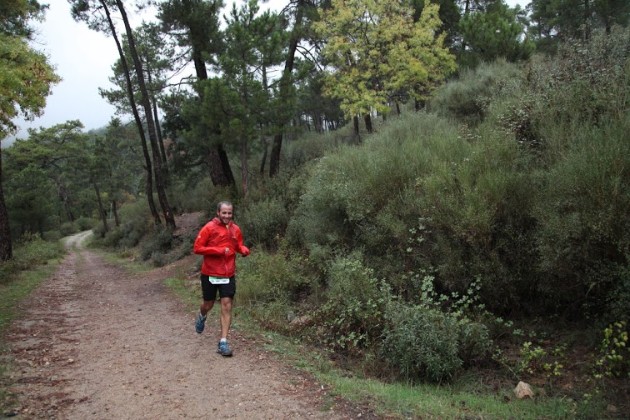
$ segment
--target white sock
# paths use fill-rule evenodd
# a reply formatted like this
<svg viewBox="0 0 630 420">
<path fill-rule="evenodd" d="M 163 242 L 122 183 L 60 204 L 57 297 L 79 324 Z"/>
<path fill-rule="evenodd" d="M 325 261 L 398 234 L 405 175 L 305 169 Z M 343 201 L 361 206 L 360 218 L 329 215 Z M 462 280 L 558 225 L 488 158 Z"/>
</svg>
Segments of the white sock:
<svg viewBox="0 0 630 420">
<path fill-rule="evenodd" d="M 226 338 L 222 338 L 221 337 L 220 342 L 227 342 L 227 339 Z"/>
</svg>

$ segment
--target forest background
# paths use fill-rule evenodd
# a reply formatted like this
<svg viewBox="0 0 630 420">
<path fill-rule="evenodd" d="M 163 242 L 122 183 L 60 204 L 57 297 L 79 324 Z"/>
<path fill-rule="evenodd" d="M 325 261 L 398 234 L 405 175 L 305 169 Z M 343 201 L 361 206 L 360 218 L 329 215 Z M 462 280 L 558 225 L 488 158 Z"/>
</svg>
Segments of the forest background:
<svg viewBox="0 0 630 420">
<path fill-rule="evenodd" d="M 248 284 L 240 292 L 252 318 L 265 327 L 318 347 L 355 374 L 388 382 L 458 384 L 491 374 L 494 382 L 525 380 L 543 390 L 555 407 L 538 415 L 614 416 L 628 408 L 630 275 L 629 164 L 630 5 L 624 0 L 537 0 L 523 9 L 492 0 L 390 2 L 377 0 L 293 1 L 280 11 L 261 12 L 256 1 L 226 9 L 220 1 L 174 0 L 151 3 L 158 10 L 155 23 L 131 27 L 126 8 L 149 5 L 118 0 L 71 0 L 73 17 L 115 41 L 121 59 L 112 68 L 113 89 L 100 91 L 119 111 L 105 128 L 86 132 L 79 120 L 35 130 L 2 151 L 0 202 L 0 272 L 3 286 L 16 282 L 20 271 L 46 258 L 27 252 L 80 230 L 93 229 L 96 244 L 161 266 L 190 253 L 193 235 L 177 235 L 176 213 L 205 211 L 200 224 L 214 213 L 215 202 L 227 198 L 235 202 L 238 222 L 254 252 L 241 268 Z M 28 47 L 29 22 L 44 11 L 37 2 L 17 0 L 2 6 L 1 135 L 14 133 L 13 117 L 40 113 L 51 85 L 59 81 L 44 56 Z M 174 84 L 169 80 L 178 68 L 193 64 L 196 77 Z"/>
</svg>

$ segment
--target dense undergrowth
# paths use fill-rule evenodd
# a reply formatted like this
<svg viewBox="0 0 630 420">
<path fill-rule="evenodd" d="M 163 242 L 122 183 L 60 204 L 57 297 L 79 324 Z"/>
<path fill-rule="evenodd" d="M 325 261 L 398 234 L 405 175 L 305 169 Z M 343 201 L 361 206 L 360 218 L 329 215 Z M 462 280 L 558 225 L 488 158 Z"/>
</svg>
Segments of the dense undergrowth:
<svg viewBox="0 0 630 420">
<path fill-rule="evenodd" d="M 51 263 L 62 257 L 65 252 L 62 245 L 56 241 L 44 241 L 38 235 L 23 237 L 14 249 L 14 259 L 0 264 L 0 294 L 2 298 L 0 304 L 0 338 L 5 327 L 14 315 L 15 305 L 20 299 L 29 294 L 50 271 L 48 267 L 55 267 Z"/>
<path fill-rule="evenodd" d="M 261 324 L 322 346 L 368 375 L 416 383 L 453 381 L 476 369 L 498 373 L 497 377 L 529 381 L 552 395 L 566 395 L 586 406 L 595 396 L 611 398 L 617 404 L 627 405 L 630 352 L 628 347 L 630 224 L 630 156 L 628 99 L 630 92 L 630 43 L 628 30 L 594 37 L 589 43 L 565 44 L 553 59 L 537 57 L 522 66 L 499 62 L 478 67 L 445 86 L 430 103 L 426 112 L 390 120 L 359 146 L 341 145 L 310 160 L 297 176 L 274 181 L 284 186 L 268 188 L 263 199 L 243 201 L 243 224 L 259 246 L 259 256 L 249 261 L 252 283 L 244 292 Z M 265 296 L 257 290 L 282 290 Z M 579 391 L 565 392 L 579 382 Z"/>
</svg>

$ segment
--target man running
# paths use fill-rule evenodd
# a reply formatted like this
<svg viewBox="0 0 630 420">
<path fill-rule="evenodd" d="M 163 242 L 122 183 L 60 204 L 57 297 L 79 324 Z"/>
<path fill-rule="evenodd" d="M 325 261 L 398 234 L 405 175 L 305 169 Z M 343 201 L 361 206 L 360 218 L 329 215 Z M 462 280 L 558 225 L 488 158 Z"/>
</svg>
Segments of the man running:
<svg viewBox="0 0 630 420">
<path fill-rule="evenodd" d="M 200 334 L 204 330 L 207 313 L 213 308 L 217 293 L 219 293 L 221 308 L 220 315 L 221 335 L 217 350 L 220 355 L 227 357 L 232 356 L 232 351 L 227 340 L 231 322 L 232 303 L 236 290 L 236 281 L 235 277 L 236 265 L 236 252 L 247 257 L 251 251 L 244 245 L 241 230 L 233 221 L 233 204 L 227 201 L 218 202 L 216 216 L 200 230 L 194 243 L 193 249 L 195 254 L 203 255 L 203 261 L 200 275 L 203 300 L 195 325 L 196 332 Z"/>
</svg>

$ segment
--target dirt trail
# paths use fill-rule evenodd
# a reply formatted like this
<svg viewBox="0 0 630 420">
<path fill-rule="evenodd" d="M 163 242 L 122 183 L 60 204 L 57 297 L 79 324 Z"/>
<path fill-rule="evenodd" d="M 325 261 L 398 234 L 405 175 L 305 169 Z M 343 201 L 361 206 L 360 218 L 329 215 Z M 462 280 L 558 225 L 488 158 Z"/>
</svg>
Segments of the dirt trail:
<svg viewBox="0 0 630 420">
<path fill-rule="evenodd" d="M 223 358 L 215 352 L 218 327 L 216 308 L 212 312 L 205 332 L 198 336 L 194 331 L 194 313 L 184 308 L 162 283 L 170 275 L 168 267 L 147 273 L 130 274 L 80 246 L 85 237 L 75 236 L 66 241 L 70 252 L 53 277 L 47 280 L 21 307 L 22 316 L 13 323 L 7 335 L 10 355 L 14 359 L 11 392 L 15 393 L 15 404 L 11 412 L 0 414 L 26 418 L 89 419 L 245 418 L 252 419 L 341 418 L 372 417 L 329 396 L 326 391 L 309 377 L 283 365 L 274 355 L 266 353 L 262 343 L 244 339 L 235 328 L 231 336 L 234 358 Z"/>
</svg>

